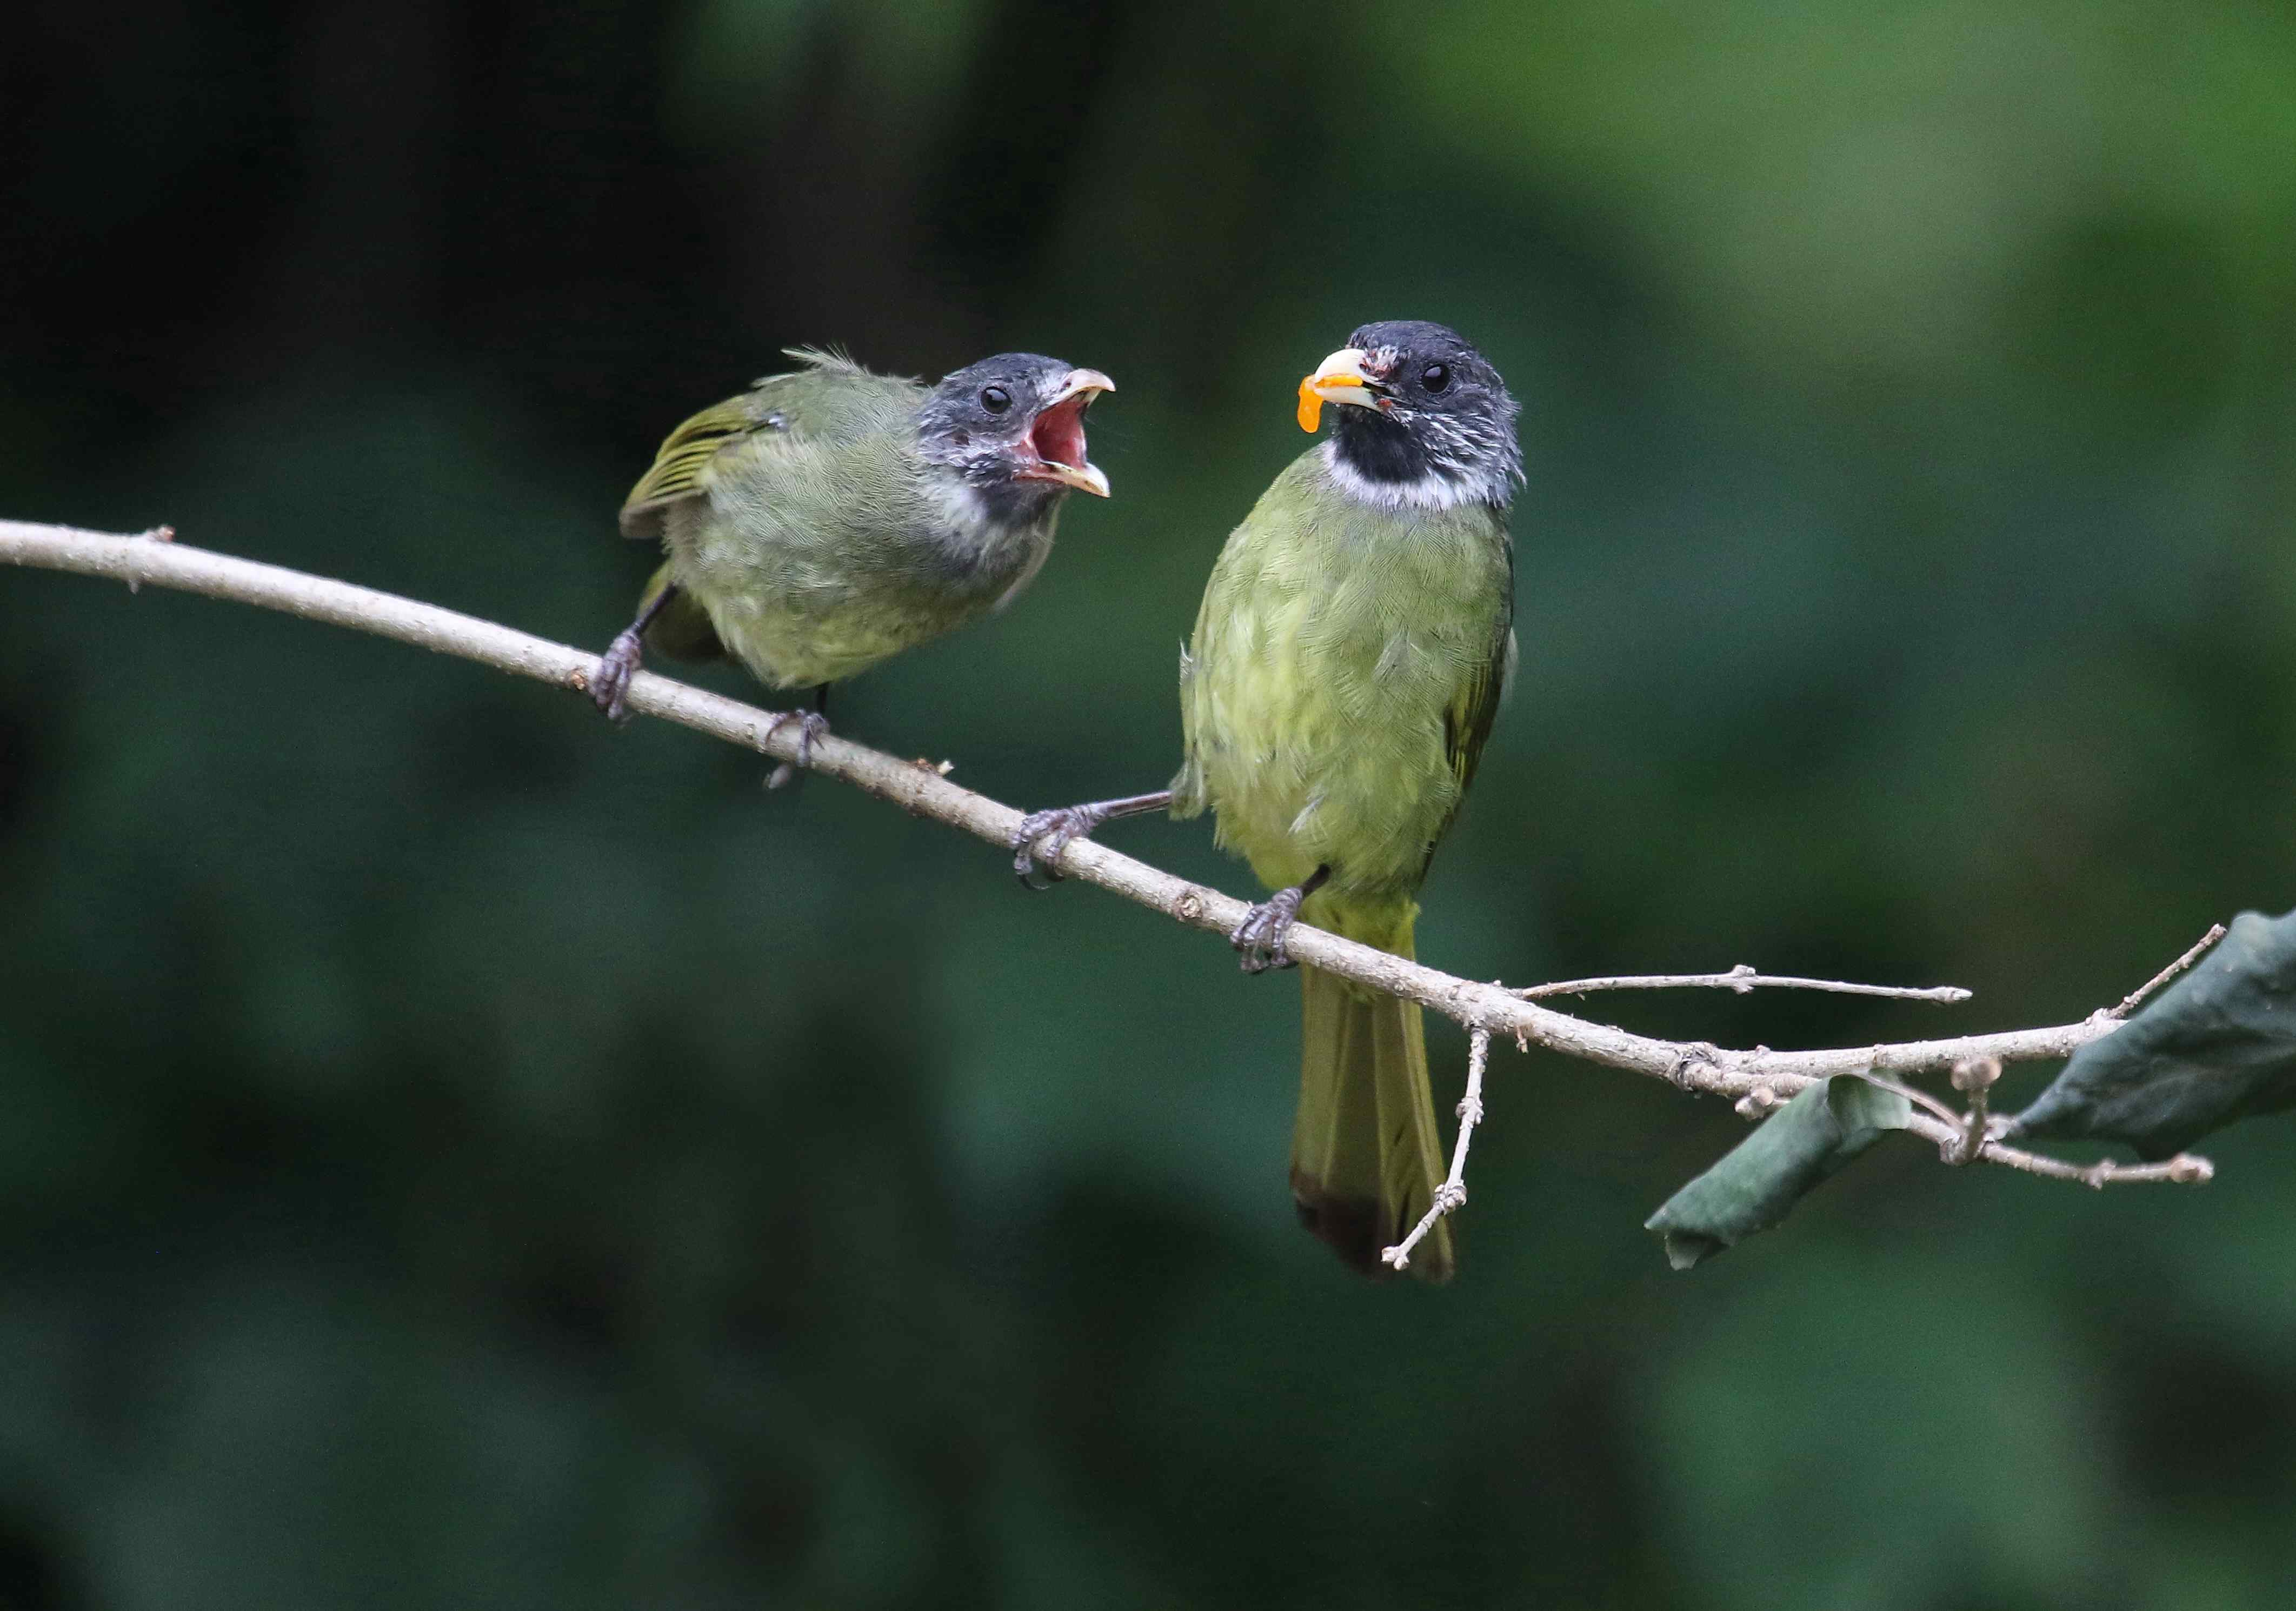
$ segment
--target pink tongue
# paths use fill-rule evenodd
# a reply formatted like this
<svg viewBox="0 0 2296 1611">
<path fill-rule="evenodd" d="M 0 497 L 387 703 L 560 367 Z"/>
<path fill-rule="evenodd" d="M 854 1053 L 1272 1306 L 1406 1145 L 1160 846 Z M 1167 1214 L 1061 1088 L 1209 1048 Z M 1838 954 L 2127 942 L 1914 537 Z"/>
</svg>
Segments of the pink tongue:
<svg viewBox="0 0 2296 1611">
<path fill-rule="evenodd" d="M 1030 438 L 1040 458 L 1048 462 L 1055 462 L 1079 469 L 1086 463 L 1086 438 L 1080 419 L 1085 399 L 1079 396 L 1055 405 L 1041 415 L 1030 430 Z"/>
</svg>

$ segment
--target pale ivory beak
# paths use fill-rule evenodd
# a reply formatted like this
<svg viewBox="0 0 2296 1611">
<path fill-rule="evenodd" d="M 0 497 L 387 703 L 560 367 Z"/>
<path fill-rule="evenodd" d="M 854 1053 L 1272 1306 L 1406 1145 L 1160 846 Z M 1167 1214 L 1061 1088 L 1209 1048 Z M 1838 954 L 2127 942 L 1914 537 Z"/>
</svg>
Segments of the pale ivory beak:
<svg viewBox="0 0 2296 1611">
<path fill-rule="evenodd" d="M 1113 381 L 1103 372 L 1090 369 L 1076 369 L 1070 372 L 1062 388 L 1052 401 L 1056 404 L 1081 393 L 1088 392 L 1095 395 L 1112 392 L 1116 388 Z"/>
<path fill-rule="evenodd" d="M 1051 480 L 1104 498 L 1111 496 L 1111 486 L 1105 473 L 1083 457 L 1082 413 L 1099 395 L 1115 390 L 1114 381 L 1100 371 L 1081 368 L 1070 371 L 1060 388 L 1040 413 L 1030 435 L 1044 462 L 1035 478 Z M 1043 451 L 1048 444 L 1036 434 L 1064 413 L 1062 446 L 1068 432 L 1072 431 L 1078 462 L 1070 464 L 1056 454 Z"/>
<path fill-rule="evenodd" d="M 1328 402 L 1376 408 L 1380 399 L 1369 388 L 1369 378 L 1362 368 L 1369 355 L 1360 349 L 1344 348 L 1327 356 L 1300 385 L 1299 422 L 1303 429 L 1313 433 L 1319 426 L 1322 403 Z"/>
<path fill-rule="evenodd" d="M 1072 467 L 1056 463 L 1046 466 L 1047 478 L 1072 487 L 1104 498 L 1111 496 L 1111 485 L 1105 474 L 1096 466 L 1088 462 L 1080 467 Z"/>
</svg>

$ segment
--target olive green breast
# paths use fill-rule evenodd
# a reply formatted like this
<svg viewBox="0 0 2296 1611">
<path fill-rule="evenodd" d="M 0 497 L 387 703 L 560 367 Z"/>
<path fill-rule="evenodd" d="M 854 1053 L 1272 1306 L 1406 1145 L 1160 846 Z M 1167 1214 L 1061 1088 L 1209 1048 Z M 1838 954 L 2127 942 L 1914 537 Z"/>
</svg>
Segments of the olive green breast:
<svg viewBox="0 0 2296 1611">
<path fill-rule="evenodd" d="M 1182 669 L 1181 701 L 1186 758 L 1175 784 L 1175 813 L 1216 812 L 1219 840 L 1242 853 L 1271 887 L 1299 883 L 1321 864 L 1332 868 L 1331 895 L 1406 903 L 1458 805 L 1512 659 L 1513 558 L 1504 516 L 1480 503 L 1439 510 L 1382 510 L 1342 491 L 1313 449 L 1285 470 L 1229 539 L 1211 575 Z"/>
</svg>

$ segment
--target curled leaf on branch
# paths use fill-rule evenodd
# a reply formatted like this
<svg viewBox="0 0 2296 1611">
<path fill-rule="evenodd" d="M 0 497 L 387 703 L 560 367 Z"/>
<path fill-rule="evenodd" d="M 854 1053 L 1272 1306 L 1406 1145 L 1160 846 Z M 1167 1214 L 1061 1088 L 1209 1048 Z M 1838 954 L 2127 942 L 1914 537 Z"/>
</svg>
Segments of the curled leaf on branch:
<svg viewBox="0 0 2296 1611">
<path fill-rule="evenodd" d="M 2121 1141 L 2147 1161 L 2169 1157 L 2202 1137 L 2243 1119 L 2296 1108 L 2296 911 L 2275 919 L 2251 912 L 2237 917 L 2217 948 L 2183 977 L 2171 984 L 2115 1034 L 2082 1047 L 2039 1098 L 2005 1125 L 2002 1135 Z"/>
<path fill-rule="evenodd" d="M 1796 1203 L 1877 1142 L 1888 1131 L 1906 1129 L 1913 1119 L 1913 1105 L 1906 1096 L 1849 1074 L 1811 1084 L 1770 1116 L 1737 1147 L 1671 1197 L 1644 1224 L 1661 1236 L 1669 1263 L 1677 1270 L 1685 1270 L 1783 1220 Z"/>
</svg>

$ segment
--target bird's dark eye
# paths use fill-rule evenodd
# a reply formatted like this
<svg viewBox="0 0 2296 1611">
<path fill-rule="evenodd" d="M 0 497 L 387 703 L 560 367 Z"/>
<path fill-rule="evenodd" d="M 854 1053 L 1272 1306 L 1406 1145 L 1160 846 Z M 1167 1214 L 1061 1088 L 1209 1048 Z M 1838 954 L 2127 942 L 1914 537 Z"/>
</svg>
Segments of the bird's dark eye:
<svg viewBox="0 0 2296 1611">
<path fill-rule="evenodd" d="M 981 394 L 981 403 L 991 413 L 1002 413 L 1011 407 L 1012 398 L 1010 393 L 1004 388 L 993 385 L 985 388 Z"/>
<path fill-rule="evenodd" d="M 1445 390 L 1450 383 L 1450 372 L 1447 365 L 1437 362 L 1427 366 L 1421 376 L 1422 386 L 1428 393 L 1437 394 Z"/>
</svg>

